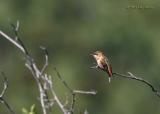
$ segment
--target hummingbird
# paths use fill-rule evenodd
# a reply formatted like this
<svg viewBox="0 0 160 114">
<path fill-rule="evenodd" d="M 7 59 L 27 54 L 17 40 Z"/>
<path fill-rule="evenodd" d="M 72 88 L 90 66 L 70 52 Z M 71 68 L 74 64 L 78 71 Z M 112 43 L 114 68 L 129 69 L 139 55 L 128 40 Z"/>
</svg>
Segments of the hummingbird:
<svg viewBox="0 0 160 114">
<path fill-rule="evenodd" d="M 91 55 L 93 56 L 97 63 L 97 66 L 93 67 L 96 68 L 94 67 L 99 68 L 104 71 L 108 73 L 109 77 L 109 83 L 111 79 L 111 78 L 113 75 L 112 68 L 110 63 L 108 59 L 104 54 L 102 51 L 97 51 L 92 54 Z"/>
</svg>

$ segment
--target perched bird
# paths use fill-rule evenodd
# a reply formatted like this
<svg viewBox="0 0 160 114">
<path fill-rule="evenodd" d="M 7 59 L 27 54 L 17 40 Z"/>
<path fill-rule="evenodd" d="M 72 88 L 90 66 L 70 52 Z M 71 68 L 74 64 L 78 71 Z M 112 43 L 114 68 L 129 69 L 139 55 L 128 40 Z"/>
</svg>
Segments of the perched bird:
<svg viewBox="0 0 160 114">
<path fill-rule="evenodd" d="M 101 69 L 102 70 L 107 72 L 109 76 L 109 81 L 110 83 L 110 79 L 113 75 L 112 70 L 112 68 L 107 57 L 102 53 L 104 52 L 98 51 L 94 52 L 93 54 L 91 54 L 95 59 L 97 63 L 97 66 L 96 67 Z"/>
</svg>

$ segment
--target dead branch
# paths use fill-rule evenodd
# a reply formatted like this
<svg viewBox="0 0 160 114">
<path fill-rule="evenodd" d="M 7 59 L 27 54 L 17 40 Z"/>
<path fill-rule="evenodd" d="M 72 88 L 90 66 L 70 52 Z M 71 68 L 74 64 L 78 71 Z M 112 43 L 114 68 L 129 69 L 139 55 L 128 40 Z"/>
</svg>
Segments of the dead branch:
<svg viewBox="0 0 160 114">
<path fill-rule="evenodd" d="M 138 77 L 134 75 L 130 72 L 128 72 L 129 75 L 120 74 L 120 73 L 113 72 L 113 76 L 116 77 L 120 77 L 129 79 L 134 80 L 141 82 L 151 88 L 152 92 L 155 93 L 156 96 L 160 97 L 160 92 L 155 88 L 157 87 L 155 87 L 148 81 L 142 78 Z M 98 66 L 94 66 L 89 68 L 95 69 L 99 69 L 99 67 Z M 100 68 L 100 70 L 101 70 L 101 69 Z"/>
<path fill-rule="evenodd" d="M 44 69 L 46 68 L 42 68 L 42 70 L 39 70 L 31 55 L 30 55 L 28 51 L 21 40 L 20 39 L 18 35 L 19 22 L 18 21 L 16 26 L 14 25 L 12 25 L 13 29 L 15 33 L 15 37 L 17 38 L 14 39 L 10 37 L 6 34 L 4 32 L 0 31 L 0 35 L 7 39 L 9 41 L 13 44 L 19 49 L 22 51 L 26 58 L 26 64 L 25 62 L 26 67 L 30 70 L 35 80 L 39 90 L 40 96 L 40 101 L 42 108 L 43 114 L 47 114 L 47 108 L 46 106 L 48 102 L 45 102 L 50 100 L 46 98 L 49 98 L 46 96 L 48 96 L 44 87 L 45 83 L 44 76 L 42 73 L 43 73 L 43 69 Z M 47 57 L 47 55 L 44 56 Z M 45 67 L 47 66 L 46 64 Z"/>
<path fill-rule="evenodd" d="M 57 71 L 55 67 L 54 70 L 56 71 L 57 75 L 66 88 L 69 90 L 72 96 L 71 104 L 70 109 L 65 108 L 65 104 L 64 106 L 63 103 L 62 103 L 54 90 L 51 76 L 46 73 L 45 74 L 45 69 L 46 69 L 49 63 L 48 60 L 48 52 L 46 48 L 45 47 L 41 47 L 41 48 L 44 52 L 45 60 L 45 62 L 41 70 L 37 67 L 37 65 L 34 61 L 34 59 L 30 54 L 25 46 L 19 37 L 18 33 L 19 27 L 19 22 L 17 22 L 16 26 L 12 24 L 12 28 L 13 28 L 15 35 L 15 39 L 14 39 L 10 37 L 6 34 L 4 32 L 0 31 L 0 35 L 2 36 L 17 47 L 24 55 L 26 60 L 25 66 L 29 69 L 33 76 L 35 80 L 39 90 L 40 97 L 40 101 L 43 113 L 43 114 L 47 114 L 49 112 L 48 108 L 52 108 L 51 107 L 54 103 L 52 102 L 55 102 L 59 107 L 64 114 L 73 114 L 74 110 L 74 107 L 76 99 L 75 98 L 76 94 L 81 94 L 94 95 L 97 93 L 94 91 L 90 91 L 74 90 L 68 86 L 68 85 L 63 79 L 58 71 Z M 49 97 L 47 93 L 51 93 L 51 94 L 53 98 L 49 99 Z"/>
<path fill-rule="evenodd" d="M 8 110 L 10 113 L 11 114 L 16 114 L 7 102 L 4 98 L 4 94 L 5 94 L 8 87 L 8 80 L 4 73 L 2 72 L 1 71 L 1 75 L 3 78 L 3 89 L 0 95 L 0 101 L 3 105 L 4 103 L 4 105 Z"/>
<path fill-rule="evenodd" d="M 76 100 L 76 95 L 79 94 L 81 94 L 94 95 L 98 93 L 95 91 L 91 91 L 77 90 L 72 89 L 62 77 L 59 72 L 56 68 L 55 66 L 54 69 L 58 77 L 62 83 L 68 90 L 72 96 L 71 99 L 71 104 L 69 112 L 69 114 L 73 114 L 74 113 L 74 109 Z"/>
<path fill-rule="evenodd" d="M 130 75 L 126 75 L 117 73 L 112 73 L 115 75 L 113 76 L 120 77 L 121 77 L 134 80 L 141 82 L 151 88 L 151 89 L 155 94 L 156 95 L 159 97 L 160 97 L 160 93 L 159 92 L 151 83 L 144 79 L 136 76 L 134 75 L 130 72 L 127 73 Z"/>
</svg>

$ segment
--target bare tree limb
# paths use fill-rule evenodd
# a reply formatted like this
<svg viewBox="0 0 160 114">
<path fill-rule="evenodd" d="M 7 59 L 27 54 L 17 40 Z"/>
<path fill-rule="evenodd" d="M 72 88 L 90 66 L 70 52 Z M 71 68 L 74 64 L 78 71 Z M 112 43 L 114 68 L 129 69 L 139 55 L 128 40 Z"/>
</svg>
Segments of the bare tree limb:
<svg viewBox="0 0 160 114">
<path fill-rule="evenodd" d="M 54 69 L 58 77 L 64 86 L 72 93 L 73 90 L 72 89 L 66 82 L 62 77 L 56 67 L 54 67 Z"/>
<path fill-rule="evenodd" d="M 62 77 L 59 72 L 56 68 L 55 66 L 54 69 L 58 77 L 62 83 L 68 90 L 72 96 L 71 99 L 71 104 L 70 109 L 68 113 L 71 114 L 75 113 L 74 112 L 74 109 L 76 100 L 76 96 L 77 94 L 81 94 L 94 95 L 98 93 L 95 91 L 90 91 L 76 90 L 72 89 Z"/>
<path fill-rule="evenodd" d="M 136 76 L 134 75 L 130 72 L 127 73 L 130 75 L 126 75 L 118 73 L 112 73 L 115 75 L 113 76 L 126 78 L 138 81 L 143 83 L 151 88 L 151 89 L 155 94 L 156 95 L 159 97 L 160 97 L 160 93 L 151 83 L 144 79 Z"/>
<path fill-rule="evenodd" d="M 1 31 L 0 30 L 0 35 L 1 35 L 12 43 L 24 53 L 25 53 L 25 52 L 24 48 L 13 39 L 8 36 L 8 35 Z"/>
<path fill-rule="evenodd" d="M 73 90 L 73 93 L 78 94 L 83 94 L 92 95 L 96 95 L 98 93 L 96 91 L 92 90 L 93 91 L 89 91 L 77 90 Z"/>
<path fill-rule="evenodd" d="M 42 78 L 41 73 L 34 61 L 34 60 L 30 55 L 25 47 L 23 43 L 20 39 L 19 36 L 16 36 L 16 39 L 13 39 L 6 34 L 4 32 L 0 31 L 0 35 L 7 39 L 9 41 L 22 51 L 26 57 L 26 62 L 27 60 L 26 64 L 27 68 L 31 71 L 35 79 L 39 89 L 40 95 L 40 100 L 43 112 L 43 114 L 47 114 L 47 110 L 45 106 L 45 97 L 47 96 L 44 90 L 43 85 L 41 81 L 41 79 L 42 81 L 41 76 Z M 15 35 L 18 35 L 18 30 L 19 26 L 18 21 L 16 26 L 12 25 L 13 29 L 14 29 Z"/>
<path fill-rule="evenodd" d="M 43 67 L 41 71 L 41 76 L 43 74 L 49 63 L 48 60 L 48 54 L 49 56 L 47 49 L 45 47 L 41 46 L 40 47 L 44 52 L 45 58 L 45 62 Z"/>
<path fill-rule="evenodd" d="M 113 76 L 116 77 L 120 77 L 129 79 L 134 80 L 141 82 L 151 88 L 152 92 L 155 93 L 156 96 L 160 97 L 160 92 L 155 88 L 157 87 L 155 87 L 148 81 L 142 78 L 138 77 L 134 75 L 130 72 L 128 72 L 129 75 L 120 74 L 120 73 L 113 72 Z M 95 69 L 99 69 L 99 67 L 95 66 L 89 68 Z M 101 70 L 101 69 L 100 68 L 100 70 Z"/>
<path fill-rule="evenodd" d="M 6 34 L 4 32 L 0 31 L 0 35 L 2 36 L 17 47 L 19 49 L 22 51 L 26 58 L 26 62 L 25 64 L 28 69 L 29 69 L 33 76 L 35 80 L 39 90 L 40 97 L 40 101 L 43 113 L 43 114 L 47 114 L 48 112 L 48 107 L 50 107 L 53 103 L 54 102 L 56 102 L 59 107 L 60 107 L 61 111 L 65 114 L 73 114 L 75 102 L 75 98 L 76 94 L 83 94 L 92 95 L 96 94 L 95 92 L 91 91 L 73 90 L 63 79 L 60 74 L 55 67 L 54 70 L 56 71 L 57 75 L 63 84 L 70 92 L 72 96 L 71 104 L 70 109 L 65 108 L 65 107 L 58 97 L 52 85 L 52 79 L 50 75 L 48 75 L 44 72 L 48 65 L 49 64 L 48 59 L 48 52 L 46 48 L 45 47 L 41 47 L 41 48 L 44 52 L 45 58 L 45 62 L 41 70 L 37 67 L 37 65 L 34 61 L 34 60 L 31 55 L 30 55 L 28 51 L 19 37 L 18 33 L 19 27 L 19 23 L 18 20 L 16 25 L 12 24 L 12 28 L 13 28 L 15 35 L 15 39 L 14 39 L 10 37 Z M 50 102 L 51 101 L 49 98 L 47 92 L 50 92 L 53 97 L 53 99 L 51 104 Z M 49 104 L 48 102 L 49 101 Z"/>
<path fill-rule="evenodd" d="M 64 107 L 64 106 L 59 99 L 56 94 L 54 90 L 54 89 L 51 88 L 51 92 L 54 97 L 54 98 L 56 102 L 59 106 L 61 110 L 62 110 L 64 114 L 68 114 L 68 112 Z"/>
<path fill-rule="evenodd" d="M 73 114 L 74 113 L 74 109 L 76 100 L 76 94 L 74 93 L 72 93 L 72 100 L 71 98 L 72 102 L 71 100 L 70 113 Z"/>
<path fill-rule="evenodd" d="M 10 113 L 11 114 L 16 114 L 10 106 L 6 101 L 4 98 L 4 95 L 8 87 L 8 80 L 4 73 L 2 72 L 1 71 L 2 78 L 3 76 L 3 82 L 4 80 L 3 85 L 3 89 L 0 95 L 0 101 L 3 105 L 4 103 L 4 105 L 8 110 Z"/>
<path fill-rule="evenodd" d="M 0 97 L 3 97 L 5 92 L 6 92 L 6 91 L 8 87 L 8 80 L 4 73 L 2 72 L 1 71 L 1 75 L 3 78 L 4 83 L 3 86 L 4 87 L 0 95 Z"/>
</svg>

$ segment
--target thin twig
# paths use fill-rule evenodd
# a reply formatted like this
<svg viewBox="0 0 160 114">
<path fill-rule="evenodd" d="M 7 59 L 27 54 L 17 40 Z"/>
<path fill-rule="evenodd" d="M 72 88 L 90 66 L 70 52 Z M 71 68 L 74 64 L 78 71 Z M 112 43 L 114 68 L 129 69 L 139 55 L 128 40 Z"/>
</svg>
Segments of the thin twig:
<svg viewBox="0 0 160 114">
<path fill-rule="evenodd" d="M 113 72 L 113 76 L 121 77 L 130 79 L 135 80 L 141 82 L 146 85 L 150 87 L 153 93 L 155 93 L 155 96 L 156 94 L 159 98 L 160 96 L 160 92 L 148 81 L 142 78 L 138 77 L 134 75 L 130 72 L 128 72 L 129 75 L 120 74 L 120 73 Z M 94 68 L 99 69 L 99 67 L 94 66 L 96 67 L 90 67 L 94 69 L 96 69 Z M 101 70 L 101 69 L 100 68 L 100 70 Z"/>
<path fill-rule="evenodd" d="M 16 114 L 10 106 L 6 101 L 4 98 L 4 95 L 8 87 L 8 80 L 4 73 L 2 72 L 1 71 L 2 78 L 3 76 L 3 82 L 4 80 L 3 84 L 3 86 L 4 84 L 3 89 L 0 95 L 0 101 L 3 105 L 4 103 L 4 105 L 8 110 L 10 113 L 11 114 Z"/>
<path fill-rule="evenodd" d="M 17 47 L 24 53 L 25 53 L 25 49 L 22 47 L 23 46 L 19 44 L 13 39 L 6 34 L 4 32 L 0 31 L 0 35 L 1 35 L 12 43 Z"/>
<path fill-rule="evenodd" d="M 72 89 L 62 77 L 59 72 L 56 68 L 55 66 L 54 69 L 58 77 L 62 83 L 70 92 L 72 96 L 71 97 L 71 103 L 70 110 L 70 114 L 73 114 L 74 113 L 74 109 L 76 100 L 76 96 L 77 94 L 81 94 L 94 95 L 98 92 L 94 91 L 90 91 L 76 90 Z"/>
<path fill-rule="evenodd" d="M 98 93 L 95 91 L 89 91 L 77 90 L 72 91 L 77 94 L 85 94 L 92 95 L 96 95 Z"/>
<path fill-rule="evenodd" d="M 64 114 L 67 114 L 67 110 L 65 109 L 63 104 L 61 103 L 54 90 L 51 88 L 51 92 L 54 97 L 54 99 L 59 106 L 61 110 L 62 110 Z"/>
<path fill-rule="evenodd" d="M 40 97 L 40 101 L 43 113 L 43 114 L 47 114 L 47 108 L 46 108 L 48 104 L 44 101 L 49 101 L 46 90 L 47 90 L 51 93 L 54 98 L 54 100 L 58 105 L 63 113 L 66 114 L 73 114 L 74 107 L 75 103 L 75 98 L 76 94 L 96 94 L 94 93 L 89 91 L 73 90 L 63 79 L 60 74 L 57 70 L 58 69 L 54 68 L 56 72 L 58 77 L 64 85 L 70 92 L 72 95 L 72 101 L 70 110 L 66 109 L 56 94 L 56 93 L 53 88 L 52 83 L 51 77 L 45 73 L 44 72 L 46 68 L 48 65 L 48 53 L 46 49 L 47 48 L 41 47 L 42 50 L 44 50 L 45 60 L 45 61 L 44 65 L 40 71 L 37 65 L 32 57 L 28 52 L 28 51 L 21 40 L 20 39 L 18 33 L 19 27 L 19 23 L 17 20 L 17 25 L 12 25 L 12 27 L 15 33 L 15 39 L 13 39 L 6 34 L 4 32 L 0 31 L 0 35 L 1 35 L 5 38 L 10 42 L 13 44 L 23 52 L 26 57 L 26 64 L 25 64 L 32 74 L 34 78 L 35 79 L 39 89 Z M 48 85 L 49 87 L 49 88 L 47 87 Z"/>
<path fill-rule="evenodd" d="M 19 22 L 18 20 L 15 26 L 13 23 L 10 24 L 15 34 L 15 41 L 18 41 L 19 37 L 18 33 L 19 29 Z"/>
<path fill-rule="evenodd" d="M 10 106 L 3 97 L 0 97 L 0 102 L 3 103 L 10 113 L 11 114 L 16 114 Z"/>
<path fill-rule="evenodd" d="M 121 73 L 115 73 L 114 71 L 113 75 L 114 73 L 114 76 L 126 78 L 136 80 L 141 82 L 145 84 L 151 88 L 151 89 L 155 94 L 156 95 L 159 97 L 160 97 L 160 93 L 158 91 L 151 83 L 146 80 L 145 80 L 142 78 L 136 76 L 129 72 L 127 73 L 130 75 L 119 74 Z"/>
<path fill-rule="evenodd" d="M 4 33 L 5 32 L 0 31 L 0 35 L 1 35 L 13 44 L 23 52 L 26 57 L 26 61 L 27 61 L 26 65 L 32 73 L 35 79 L 39 89 L 40 95 L 40 100 L 42 108 L 43 114 L 47 114 L 47 110 L 45 106 L 45 99 L 44 97 L 46 96 L 44 91 L 43 88 L 43 84 L 41 82 L 41 78 L 40 80 L 41 76 L 41 73 L 39 69 L 38 69 L 36 64 L 35 64 L 34 60 L 30 55 L 25 47 L 23 43 L 20 39 L 19 36 L 16 36 L 16 39 L 15 40 L 10 37 Z M 18 33 L 19 24 L 17 24 L 18 27 L 12 25 L 12 26 L 14 29 L 15 35 L 19 35 L 18 34 L 17 31 Z"/>
<path fill-rule="evenodd" d="M 18 20 L 15 26 L 12 22 L 11 25 L 13 30 L 15 34 L 15 40 L 13 41 L 15 41 L 22 46 L 25 52 L 25 54 L 29 56 L 28 50 L 26 48 L 19 36 L 18 31 L 19 33 L 19 29 L 20 25 Z"/>
<path fill-rule="evenodd" d="M 54 69 L 58 77 L 65 87 L 66 87 L 72 94 L 73 90 L 66 82 L 62 77 L 56 67 L 54 67 Z"/>
<path fill-rule="evenodd" d="M 49 63 L 48 60 L 48 54 L 49 56 L 47 49 L 45 47 L 41 46 L 40 47 L 44 52 L 45 58 L 45 62 L 43 67 L 41 71 L 41 74 L 43 74 Z"/>
<path fill-rule="evenodd" d="M 72 93 L 72 97 L 71 101 L 70 112 L 72 114 L 74 113 L 74 109 L 76 100 L 76 93 Z"/>
<path fill-rule="evenodd" d="M 0 95 L 0 97 L 3 97 L 5 92 L 6 92 L 6 91 L 8 87 L 8 80 L 4 73 L 2 71 L 1 74 L 3 78 L 4 83 L 3 84 L 4 86 L 2 87 L 4 87 Z"/>
</svg>

